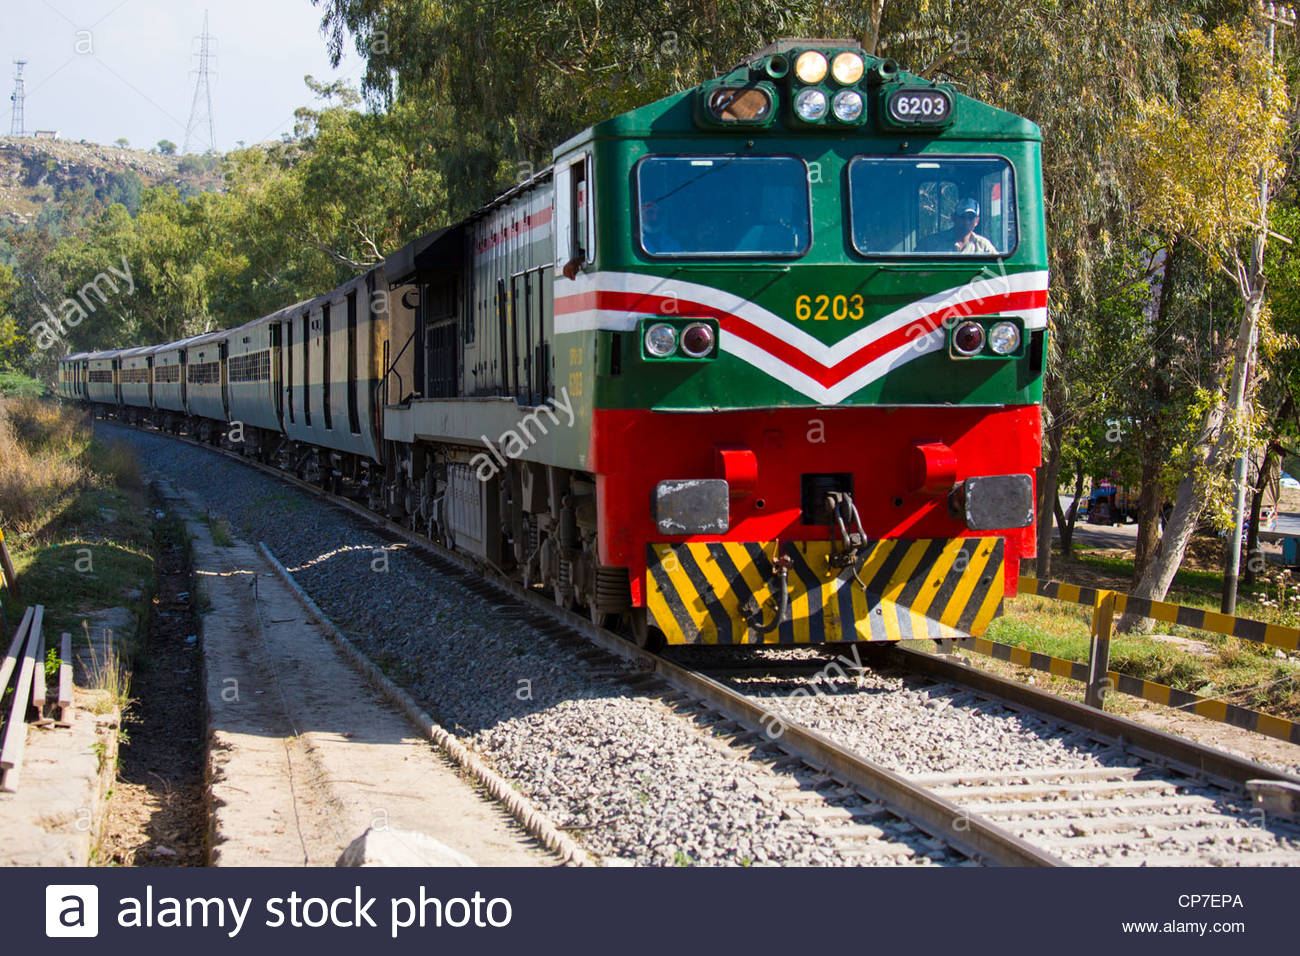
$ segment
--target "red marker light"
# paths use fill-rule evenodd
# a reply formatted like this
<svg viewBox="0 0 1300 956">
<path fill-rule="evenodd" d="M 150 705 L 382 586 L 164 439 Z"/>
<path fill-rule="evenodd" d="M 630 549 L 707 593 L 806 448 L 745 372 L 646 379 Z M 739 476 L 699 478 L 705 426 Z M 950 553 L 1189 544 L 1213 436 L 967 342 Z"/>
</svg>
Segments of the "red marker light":
<svg viewBox="0 0 1300 956">
<path fill-rule="evenodd" d="M 970 356 L 980 351 L 984 344 L 984 331 L 981 325 L 975 322 L 965 322 L 954 331 L 952 339 L 953 349 L 961 355 Z"/>
<path fill-rule="evenodd" d="M 706 323 L 693 323 L 684 330 L 681 337 L 681 349 L 687 355 L 693 358 L 704 358 L 712 352 L 714 345 L 714 334 L 712 328 Z"/>
</svg>

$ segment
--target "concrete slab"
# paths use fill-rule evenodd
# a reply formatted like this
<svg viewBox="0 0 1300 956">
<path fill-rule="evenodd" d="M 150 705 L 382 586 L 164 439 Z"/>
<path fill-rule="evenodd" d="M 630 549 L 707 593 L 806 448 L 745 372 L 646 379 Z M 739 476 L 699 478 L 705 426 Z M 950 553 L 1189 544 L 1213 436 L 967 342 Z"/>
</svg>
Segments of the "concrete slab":
<svg viewBox="0 0 1300 956">
<path fill-rule="evenodd" d="M 0 793 L 0 866 L 88 866 L 97 839 L 104 809 L 104 796 L 114 777 L 118 740 L 118 714 L 107 705 L 107 694 L 78 687 L 74 689 L 75 714 L 70 727 L 30 725 L 18 793 Z M 96 709 L 109 711 L 96 715 Z"/>
<path fill-rule="evenodd" d="M 189 525 L 202 613 L 201 632 L 209 726 L 208 772 L 211 804 L 210 862 L 215 865 L 334 865 L 346 848 L 369 830 L 417 831 L 482 865 L 557 865 L 556 861 L 412 728 L 405 718 L 349 667 L 259 551 L 244 542 L 218 548 L 211 539 L 202 504 L 157 479 L 157 488 Z"/>
</svg>

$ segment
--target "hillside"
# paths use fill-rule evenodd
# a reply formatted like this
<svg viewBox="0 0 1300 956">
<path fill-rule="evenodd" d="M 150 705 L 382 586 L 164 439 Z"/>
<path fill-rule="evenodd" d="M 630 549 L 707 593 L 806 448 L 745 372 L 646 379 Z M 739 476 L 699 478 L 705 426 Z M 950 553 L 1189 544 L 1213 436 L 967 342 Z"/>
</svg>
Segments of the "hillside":
<svg viewBox="0 0 1300 956">
<path fill-rule="evenodd" d="M 175 156 L 85 142 L 6 137 L 0 137 L 0 225 L 21 226 L 37 221 L 45 208 L 57 203 L 72 190 L 87 186 L 102 197 L 120 201 L 132 209 L 140 189 L 165 184 L 175 185 L 184 194 L 220 190 L 219 157 Z"/>
</svg>

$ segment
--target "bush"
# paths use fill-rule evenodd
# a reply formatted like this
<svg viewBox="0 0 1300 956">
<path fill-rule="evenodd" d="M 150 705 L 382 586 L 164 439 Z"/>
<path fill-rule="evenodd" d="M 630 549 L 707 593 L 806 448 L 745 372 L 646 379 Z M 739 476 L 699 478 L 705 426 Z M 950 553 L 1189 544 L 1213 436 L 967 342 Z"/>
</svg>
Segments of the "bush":
<svg viewBox="0 0 1300 956">
<path fill-rule="evenodd" d="M 91 468 L 96 476 L 115 486 L 124 487 L 139 484 L 139 465 L 134 453 L 126 443 L 113 441 L 107 442 L 94 441 L 90 448 Z"/>
<path fill-rule="evenodd" d="M 9 371 L 0 371 L 0 396 L 28 396 L 37 397 L 49 394 L 49 389 L 44 383 L 21 373 Z"/>
<path fill-rule="evenodd" d="M 86 484 L 90 474 L 83 459 L 90 440 L 90 425 L 81 415 L 35 399 L 0 399 L 0 523 L 19 532 L 37 530 L 76 491 Z"/>
</svg>

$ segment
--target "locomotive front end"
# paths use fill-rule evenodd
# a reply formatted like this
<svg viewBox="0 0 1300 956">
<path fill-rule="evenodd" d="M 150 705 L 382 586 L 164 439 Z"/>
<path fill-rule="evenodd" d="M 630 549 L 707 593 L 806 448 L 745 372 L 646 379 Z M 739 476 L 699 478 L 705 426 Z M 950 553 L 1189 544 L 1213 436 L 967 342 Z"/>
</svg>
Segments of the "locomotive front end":
<svg viewBox="0 0 1300 956">
<path fill-rule="evenodd" d="M 770 47 L 722 78 L 595 126 L 585 147 L 594 157 L 594 230 L 602 245 L 598 267 L 576 268 L 555 279 L 555 329 L 584 344 L 569 351 L 591 374 L 589 468 L 596 476 L 599 563 L 629 569 L 630 598 L 645 634 L 656 628 L 669 643 L 792 643 L 944 638 L 981 634 L 1015 588 L 1019 560 L 1034 554 L 1034 473 L 1039 462 L 1047 286 L 1037 129 L 1032 123 L 901 71 L 846 41 L 786 41 Z"/>
</svg>

